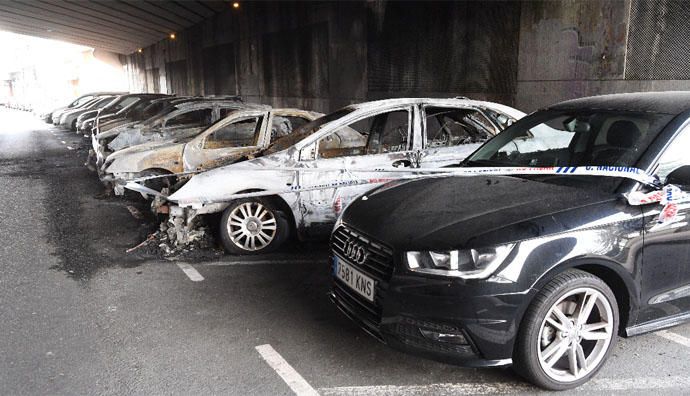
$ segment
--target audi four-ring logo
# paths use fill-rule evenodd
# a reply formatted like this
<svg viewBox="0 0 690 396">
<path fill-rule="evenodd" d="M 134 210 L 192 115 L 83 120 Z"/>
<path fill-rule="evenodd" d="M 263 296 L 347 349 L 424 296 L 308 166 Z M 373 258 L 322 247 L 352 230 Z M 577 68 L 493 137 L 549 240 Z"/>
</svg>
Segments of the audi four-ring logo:
<svg viewBox="0 0 690 396">
<path fill-rule="evenodd" d="M 355 264 L 363 264 L 366 260 L 368 254 L 366 250 L 363 246 L 352 239 L 348 239 L 345 244 L 344 251 L 344 255 Z"/>
</svg>

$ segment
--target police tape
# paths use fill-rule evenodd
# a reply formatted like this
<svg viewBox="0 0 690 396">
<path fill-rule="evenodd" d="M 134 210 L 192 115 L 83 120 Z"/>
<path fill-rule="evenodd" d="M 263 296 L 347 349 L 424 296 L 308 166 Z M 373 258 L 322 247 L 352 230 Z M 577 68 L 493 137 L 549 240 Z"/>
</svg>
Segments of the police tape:
<svg viewBox="0 0 690 396">
<path fill-rule="evenodd" d="M 646 185 L 658 186 L 658 179 L 637 168 L 630 167 L 584 166 L 582 167 L 477 167 L 378 169 L 288 167 L 280 168 L 269 167 L 243 168 L 237 168 L 237 172 L 277 172 L 298 175 L 299 171 L 306 173 L 313 172 L 326 174 L 335 173 L 348 177 L 344 179 L 338 179 L 312 185 L 301 185 L 296 183 L 288 188 L 226 195 L 220 200 L 203 202 L 204 204 L 211 203 L 229 202 L 236 199 L 314 191 L 383 183 L 399 180 L 411 180 L 425 178 L 451 177 L 495 176 L 541 175 L 593 176 L 606 177 L 614 177 L 630 179 Z M 162 197 L 168 199 L 166 195 L 145 186 L 139 183 L 157 178 L 162 176 L 154 176 L 135 179 L 124 184 L 125 188 L 143 193 Z M 359 173 L 374 173 L 382 176 L 374 177 L 354 177 Z M 191 174 L 191 171 L 183 174 Z"/>
<path fill-rule="evenodd" d="M 679 205 L 690 203 L 690 194 L 683 191 L 676 185 L 665 185 L 662 189 L 645 193 L 638 191 L 634 191 L 627 196 L 628 204 L 636 206 L 658 203 L 663 206 L 659 214 L 656 225 L 650 230 L 657 230 L 661 227 L 670 224 L 679 219 Z"/>
<path fill-rule="evenodd" d="M 444 174 L 456 176 L 472 176 L 491 175 L 500 176 L 523 175 L 552 175 L 597 176 L 620 177 L 634 180 L 647 185 L 657 185 L 659 180 L 636 167 L 592 166 L 579 166 L 577 167 L 468 167 L 446 168 L 376 168 L 372 169 L 342 168 L 294 167 L 247 167 L 237 168 L 236 171 L 265 172 L 313 172 L 320 173 L 333 172 L 346 174 L 363 173 L 403 173 L 414 174 L 422 176 L 426 174 Z M 173 174 L 149 176 L 133 179 L 126 182 L 137 183 L 154 179 L 198 174 L 202 171 L 190 171 Z"/>
<path fill-rule="evenodd" d="M 658 221 L 659 225 L 668 224 L 678 217 L 678 204 L 690 202 L 690 195 L 680 190 L 677 186 L 668 185 L 659 190 L 660 184 L 658 179 L 635 167 L 583 166 L 581 167 L 484 167 L 379 169 L 319 168 L 294 167 L 274 168 L 238 168 L 237 171 L 265 171 L 295 173 L 302 172 L 315 172 L 324 173 L 333 172 L 349 176 L 349 179 L 340 179 L 307 186 L 296 184 L 284 189 L 267 190 L 244 193 L 231 194 L 217 200 L 198 199 L 201 204 L 224 203 L 239 199 L 288 194 L 298 194 L 304 192 L 342 188 L 372 184 L 381 184 L 389 182 L 434 178 L 457 177 L 546 175 L 591 176 L 621 178 L 629 179 L 656 189 L 646 193 L 637 190 L 626 197 L 630 205 L 642 205 L 658 203 L 664 206 L 659 215 Z M 169 201 L 168 196 L 141 184 L 140 182 L 170 175 L 138 178 L 126 183 L 123 187 L 146 194 L 161 197 Z M 356 173 L 396 174 L 386 177 L 355 178 Z M 198 172 L 185 172 L 177 175 L 194 174 Z"/>
</svg>

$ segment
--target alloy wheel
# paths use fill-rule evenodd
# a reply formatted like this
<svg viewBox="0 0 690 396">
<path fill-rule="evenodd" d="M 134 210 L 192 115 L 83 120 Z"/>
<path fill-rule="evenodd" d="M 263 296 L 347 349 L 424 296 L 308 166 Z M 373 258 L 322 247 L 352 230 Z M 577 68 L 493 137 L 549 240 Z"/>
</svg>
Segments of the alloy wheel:
<svg viewBox="0 0 690 396">
<path fill-rule="evenodd" d="M 579 380 L 597 368 L 606 354 L 613 337 L 614 319 L 611 304 L 601 292 L 593 288 L 587 287 L 581 287 L 568 292 L 553 304 L 542 322 L 539 333 L 539 340 L 537 344 L 539 364 L 546 375 L 556 381 L 568 383 Z"/>
<path fill-rule="evenodd" d="M 228 219 L 227 224 L 228 235 L 233 243 L 241 249 L 248 251 L 257 251 L 265 248 L 272 242 L 276 235 L 277 227 L 276 219 L 274 213 L 259 202 L 244 202 L 233 209 Z"/>
</svg>

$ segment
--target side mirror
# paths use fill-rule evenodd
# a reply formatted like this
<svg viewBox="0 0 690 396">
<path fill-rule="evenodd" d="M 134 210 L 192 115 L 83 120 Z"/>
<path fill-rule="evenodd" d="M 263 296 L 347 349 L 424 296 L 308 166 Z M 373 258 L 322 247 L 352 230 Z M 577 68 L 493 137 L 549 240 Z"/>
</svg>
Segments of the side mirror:
<svg viewBox="0 0 690 396">
<path fill-rule="evenodd" d="M 664 185 L 668 185 L 670 184 L 675 185 L 679 187 L 685 191 L 690 191 L 690 165 L 684 165 L 672 171 L 666 178 Z"/>
</svg>

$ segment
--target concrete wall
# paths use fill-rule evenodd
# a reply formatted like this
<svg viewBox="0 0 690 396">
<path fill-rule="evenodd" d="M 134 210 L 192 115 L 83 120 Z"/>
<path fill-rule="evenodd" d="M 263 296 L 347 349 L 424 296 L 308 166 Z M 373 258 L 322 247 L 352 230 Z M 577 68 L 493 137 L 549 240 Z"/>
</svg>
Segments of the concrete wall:
<svg viewBox="0 0 690 396">
<path fill-rule="evenodd" d="M 690 2 L 655 0 L 612 1 L 592 0 L 591 1 L 527 2 L 522 5 L 521 14 L 519 55 L 515 106 L 528 111 L 566 99 L 609 93 L 664 90 L 690 90 L 690 67 L 686 50 L 690 50 Z"/>
<path fill-rule="evenodd" d="M 642 0 L 622 1 L 483 2 L 246 2 L 177 34 L 177 40 L 166 40 L 123 58 L 129 74 L 131 90 L 201 95 L 240 94 L 248 101 L 329 111 L 348 103 L 380 98 L 411 96 L 465 96 L 502 102 L 529 111 L 564 99 L 602 93 L 647 90 L 690 89 L 690 60 L 679 62 L 690 50 L 690 3 L 666 0 L 647 2 Z"/>
<path fill-rule="evenodd" d="M 344 2 L 242 2 L 239 10 L 231 9 L 177 34 L 176 40 L 165 40 L 124 58 L 133 91 L 163 92 L 194 95 L 239 94 L 247 100 L 279 106 L 294 106 L 323 111 L 333 110 L 345 104 L 378 98 L 427 95 L 450 96 L 464 95 L 512 103 L 515 96 L 518 36 L 510 33 L 519 30 L 520 4 L 511 2 Z"/>
</svg>

